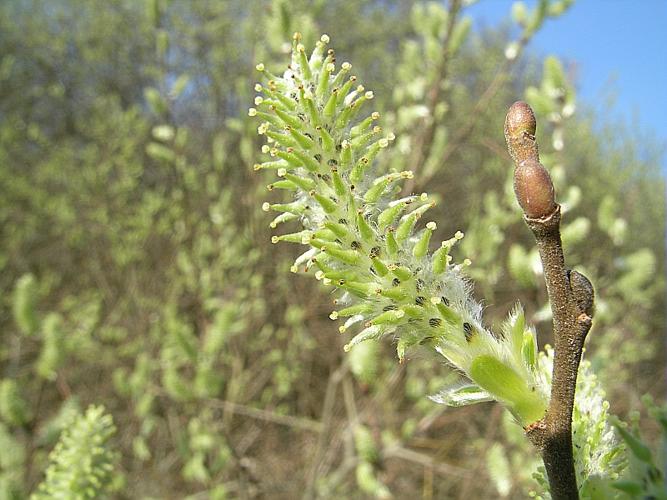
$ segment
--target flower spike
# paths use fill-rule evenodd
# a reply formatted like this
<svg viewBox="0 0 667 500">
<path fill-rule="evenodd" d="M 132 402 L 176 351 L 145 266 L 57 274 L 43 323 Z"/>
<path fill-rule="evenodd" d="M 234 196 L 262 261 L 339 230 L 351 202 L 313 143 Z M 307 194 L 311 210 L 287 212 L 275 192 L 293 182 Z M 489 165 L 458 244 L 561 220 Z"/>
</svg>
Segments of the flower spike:
<svg viewBox="0 0 667 500">
<path fill-rule="evenodd" d="M 547 391 L 536 373 L 534 331 L 524 328 L 523 314 L 515 311 L 509 334 L 497 337 L 482 324 L 481 307 L 472 297 L 471 288 L 461 271 L 470 261 L 454 262 L 449 250 L 464 236 L 459 232 L 431 252 L 431 241 L 437 230 L 436 222 L 419 223 L 425 212 L 435 204 L 424 194 L 395 199 L 403 180 L 412 178 L 412 172 L 376 172 L 375 159 L 389 148 L 395 136 L 382 130 L 377 111 L 365 112 L 364 104 L 375 96 L 349 75 L 350 65 L 344 62 L 336 71 L 334 51 L 326 47 L 330 38 L 324 34 L 309 56 L 298 35 L 294 37 L 292 63 L 282 77 L 271 75 L 263 65 L 257 68 L 270 81 L 256 85 L 258 95 L 249 114 L 263 121 L 258 132 L 266 137 L 269 146 L 261 150 L 273 157 L 256 165 L 256 169 L 276 172 L 279 178 L 271 186 L 285 188 L 294 198 L 285 203 L 265 203 L 262 209 L 282 213 L 271 222 L 272 229 L 287 220 L 300 219 L 302 230 L 272 237 L 272 241 L 302 243 L 310 248 L 292 265 L 292 271 L 317 267 L 316 279 L 339 290 L 338 307 L 329 317 L 335 321 L 344 317 L 340 332 L 357 331 L 345 347 L 346 351 L 361 342 L 392 335 L 397 339 L 397 355 L 402 362 L 411 347 L 428 344 L 471 380 L 440 399 L 457 405 L 493 398 L 505 404 L 525 426 L 542 417 L 547 403 Z M 521 138 L 535 130 L 518 130 L 514 123 L 508 123 L 508 134 Z"/>
</svg>

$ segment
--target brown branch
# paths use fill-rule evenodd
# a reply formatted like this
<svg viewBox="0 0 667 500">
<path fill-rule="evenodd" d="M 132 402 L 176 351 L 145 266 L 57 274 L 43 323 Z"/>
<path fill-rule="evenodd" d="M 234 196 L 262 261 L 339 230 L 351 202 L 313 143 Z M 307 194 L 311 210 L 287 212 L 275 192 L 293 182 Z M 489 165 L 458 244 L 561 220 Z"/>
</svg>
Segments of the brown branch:
<svg viewBox="0 0 667 500">
<path fill-rule="evenodd" d="M 430 468 L 439 474 L 467 478 L 471 477 L 470 471 L 464 468 L 439 461 L 435 458 L 404 447 L 399 444 L 389 446 L 384 449 L 382 454 L 384 459 L 392 458 L 396 458 L 416 463 L 424 467 Z"/>
<path fill-rule="evenodd" d="M 468 114 L 468 120 L 464 125 L 460 127 L 456 135 L 453 139 L 450 145 L 444 153 L 441 162 L 443 165 L 460 145 L 465 142 L 468 137 L 474 130 L 476 125 L 480 122 L 479 115 L 488 105 L 489 101 L 493 98 L 501 87 L 510 77 L 509 71 L 512 66 L 518 59 L 518 57 L 512 58 L 503 57 L 502 61 L 499 65 L 493 78 L 476 103 L 471 113 Z M 518 45 L 518 51 L 521 52 L 531 39 L 525 34 L 516 42 Z"/>
<path fill-rule="evenodd" d="M 545 279 L 553 317 L 554 347 L 554 360 L 550 401 L 546 417 L 527 432 L 527 437 L 541 450 L 551 489 L 552 497 L 556 500 L 578 498 L 572 446 L 572 418 L 575 396 L 577 375 L 585 338 L 591 326 L 592 317 L 580 307 L 579 302 L 592 301 L 592 289 L 578 301 L 575 294 L 574 271 L 568 272 L 565 267 L 560 232 L 560 206 L 549 217 L 541 219 L 524 218 L 535 236 L 543 267 Z M 577 272 L 577 279 L 589 281 Z"/>
<path fill-rule="evenodd" d="M 527 104 L 519 102 L 510 107 L 505 124 L 505 135 L 509 152 L 516 164 L 514 179 L 515 194 L 524 212 L 524 219 L 535 236 L 543 268 L 553 318 L 554 356 L 550 400 L 546 416 L 526 428 L 526 436 L 541 451 L 550 486 L 552 498 L 556 500 L 579 499 L 575 472 L 572 445 L 572 419 L 575 397 L 577 375 L 586 336 L 591 327 L 593 310 L 593 289 L 588 279 L 578 272 L 566 270 L 560 232 L 561 207 L 555 203 L 553 185 L 546 169 L 540 164 L 535 134 L 536 122 L 533 112 Z"/>
<path fill-rule="evenodd" d="M 502 406 L 498 405 L 494 405 L 487 426 L 484 438 L 484 445 L 483 449 L 490 449 L 495 439 L 496 434 L 500 428 L 499 421 L 502 416 Z M 458 495 L 458 500 L 465 500 L 472 497 L 471 492 L 480 485 L 475 481 L 465 481 Z M 471 472 L 471 477 L 478 477 L 482 472 L 486 466 L 486 456 L 480 455 Z"/>
<path fill-rule="evenodd" d="M 345 362 L 330 374 L 324 399 L 321 420 L 321 429 L 307 476 L 303 499 L 314 498 L 315 487 L 318 475 L 318 471 L 329 437 L 328 429 L 330 429 L 332 420 L 335 400 L 335 396 L 337 387 L 347 372 L 349 366 Z"/>
<path fill-rule="evenodd" d="M 225 410 L 231 413 L 271 423 L 290 427 L 319 434 L 323 429 L 323 423 L 302 417 L 287 415 L 283 415 L 267 410 L 252 407 L 228 401 L 215 399 L 208 401 L 211 406 Z"/>
<path fill-rule="evenodd" d="M 441 98 L 443 83 L 447 79 L 449 64 L 452 55 L 450 48 L 451 39 L 461 7 L 461 0 L 451 0 L 448 12 L 449 14 L 447 27 L 445 36 L 442 46 L 442 56 L 436 77 L 427 94 L 427 105 L 428 113 L 425 125 L 417 139 L 417 143 L 413 149 L 413 153 L 408 163 L 414 171 L 429 157 L 437 125 L 437 121 L 435 115 L 435 109 Z M 414 179 L 408 179 L 404 185 L 403 192 L 407 194 L 413 190 L 414 186 Z"/>
<path fill-rule="evenodd" d="M 473 132 L 480 121 L 479 119 L 480 115 L 488 105 L 491 100 L 502 86 L 510 77 L 509 70 L 518 58 L 510 59 L 504 58 L 499 65 L 493 78 L 478 100 L 473 109 L 468 115 L 466 122 L 459 127 L 443 153 L 439 163 L 444 166 L 461 145 L 465 143 Z M 423 184 L 429 181 L 433 176 L 435 172 L 429 171 L 421 174 L 420 181 Z M 524 35 L 518 41 L 520 50 L 529 42 L 530 38 Z M 421 156 L 422 161 L 425 161 L 430 153 L 430 146 L 427 153 Z M 433 123 L 431 125 L 434 133 L 437 124 Z M 413 189 L 415 180 L 410 180 L 410 185 Z"/>
</svg>

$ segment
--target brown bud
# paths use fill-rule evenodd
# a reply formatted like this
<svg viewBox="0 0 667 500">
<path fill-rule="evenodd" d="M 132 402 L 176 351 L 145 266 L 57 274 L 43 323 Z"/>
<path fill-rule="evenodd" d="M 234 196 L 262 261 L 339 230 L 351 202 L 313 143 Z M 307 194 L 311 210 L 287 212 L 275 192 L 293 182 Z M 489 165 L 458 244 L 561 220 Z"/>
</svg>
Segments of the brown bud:
<svg viewBox="0 0 667 500">
<path fill-rule="evenodd" d="M 516 197 L 526 216 L 534 219 L 546 217 L 552 214 L 556 208 L 554 196 L 554 187 L 549 174 L 545 167 L 537 161 L 533 159 L 529 159 L 522 162 L 515 168 L 514 175 L 514 189 Z"/>
<path fill-rule="evenodd" d="M 580 311 L 590 317 L 592 317 L 594 312 L 594 289 L 589 279 L 582 274 L 574 270 L 568 270 L 567 275 L 574 298 Z"/>
<path fill-rule="evenodd" d="M 536 119 L 532 109 L 528 104 L 522 101 L 516 101 L 509 109 L 506 117 L 505 126 L 505 130 L 512 135 L 517 135 L 524 132 L 534 136 L 536 129 Z"/>
<path fill-rule="evenodd" d="M 522 101 L 516 101 L 510 108 L 506 116 L 504 131 L 508 150 L 516 164 L 529 159 L 539 160 L 537 143 L 535 139 L 536 125 L 536 119 L 532 110 L 528 104 Z"/>
</svg>

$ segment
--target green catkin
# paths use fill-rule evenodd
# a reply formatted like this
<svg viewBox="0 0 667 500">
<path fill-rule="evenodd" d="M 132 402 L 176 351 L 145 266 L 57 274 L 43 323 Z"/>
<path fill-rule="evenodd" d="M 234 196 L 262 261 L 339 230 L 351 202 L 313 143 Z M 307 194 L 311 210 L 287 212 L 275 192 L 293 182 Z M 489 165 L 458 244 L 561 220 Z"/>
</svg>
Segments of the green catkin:
<svg viewBox="0 0 667 500">
<path fill-rule="evenodd" d="M 415 225 L 419 217 L 415 214 L 411 213 L 402 218 L 397 228 L 396 233 L 396 239 L 400 242 L 404 242 L 412 233 Z"/>
<path fill-rule="evenodd" d="M 379 119 L 379 113 L 375 112 L 360 122 L 360 124 L 355 126 L 350 129 L 350 134 L 353 139 L 357 137 L 365 131 L 375 120 Z"/>
<path fill-rule="evenodd" d="M 326 95 L 327 91 L 329 87 L 329 82 L 331 74 L 334 68 L 333 63 L 329 62 L 325 62 L 323 69 L 320 73 L 319 81 L 317 89 L 317 95 L 322 96 Z M 331 58 L 327 58 L 328 61 Z"/>
<path fill-rule="evenodd" d="M 326 213 L 330 214 L 336 212 L 338 208 L 338 204 L 337 201 L 320 194 L 314 191 L 311 191 L 310 194 L 320 205 Z"/>
<path fill-rule="evenodd" d="M 281 241 L 301 244 L 305 241 L 309 240 L 311 235 L 311 231 L 306 230 L 295 233 L 290 233 L 277 236 L 276 235 L 272 236 L 272 243 L 277 243 Z"/>
<path fill-rule="evenodd" d="M 293 117 L 292 115 L 280 109 L 280 108 L 275 107 L 271 110 L 273 110 L 283 123 L 284 125 L 290 126 L 300 131 L 303 127 L 303 122 L 298 118 Z"/>
<path fill-rule="evenodd" d="M 361 149 L 365 146 L 376 136 L 382 131 L 381 127 L 375 126 L 372 130 L 351 140 L 351 147 L 356 151 Z"/>
<path fill-rule="evenodd" d="M 305 47 L 300 44 L 297 46 L 297 50 L 299 57 L 300 68 L 304 76 L 304 80 L 312 80 L 312 75 L 311 71 L 306 54 Z"/>
<path fill-rule="evenodd" d="M 28 336 L 33 335 L 39 328 L 39 321 L 36 309 L 36 305 L 38 294 L 38 287 L 37 282 L 34 276 L 30 274 L 25 274 L 16 283 L 13 295 L 12 307 L 14 320 L 22 333 Z"/>
<path fill-rule="evenodd" d="M 275 228 L 280 224 L 296 219 L 298 216 L 294 214 L 287 212 L 285 212 L 280 214 L 273 219 L 269 225 L 269 227 L 274 228 Z"/>
<path fill-rule="evenodd" d="M 345 77 L 349 72 L 351 68 L 351 63 L 345 62 L 341 64 L 341 68 L 334 79 L 332 80 L 331 85 L 332 88 L 339 88 Z"/>
<path fill-rule="evenodd" d="M 444 244 L 436 250 L 433 255 L 433 259 L 432 268 L 436 274 L 440 274 L 444 273 L 449 262 L 449 248 Z"/>
<path fill-rule="evenodd" d="M 373 311 L 373 306 L 367 303 L 357 303 L 359 304 L 342 309 L 342 310 L 331 313 L 330 317 L 335 320 L 339 317 L 347 317 L 355 315 L 367 313 Z"/>
<path fill-rule="evenodd" d="M 291 111 L 295 110 L 297 106 L 293 99 L 289 97 L 278 91 L 272 91 L 268 89 L 263 89 L 269 96 L 273 98 L 280 103 L 275 105 L 276 107 L 283 106 L 283 109 Z"/>
<path fill-rule="evenodd" d="M 388 324 L 393 324 L 398 322 L 405 316 L 405 312 L 402 310 L 389 310 L 382 313 L 369 321 L 369 325 Z"/>
<path fill-rule="evenodd" d="M 384 230 L 388 226 L 394 222 L 407 205 L 407 202 L 401 202 L 382 211 L 378 217 L 378 226 L 380 230 Z"/>
<path fill-rule="evenodd" d="M 256 116 L 265 121 L 278 128 L 284 126 L 284 123 L 277 117 L 269 113 L 261 111 L 258 111 L 254 108 L 250 108 L 248 115 L 252 117 Z"/>
<path fill-rule="evenodd" d="M 327 228 L 323 228 L 313 233 L 313 238 L 328 241 L 332 243 L 337 241 L 338 235 L 333 231 Z"/>
<path fill-rule="evenodd" d="M 267 203 L 263 204 L 262 209 L 265 211 L 272 211 L 287 212 L 298 215 L 302 215 L 306 209 L 306 205 L 302 202 L 294 202 L 287 204 L 271 204 Z"/>
<path fill-rule="evenodd" d="M 434 222 L 430 222 L 426 225 L 426 229 L 423 231 L 421 236 L 416 243 L 413 248 L 413 256 L 417 258 L 423 258 L 427 254 L 430 241 L 433 232 L 436 228 L 436 224 Z"/>
<path fill-rule="evenodd" d="M 111 415 L 105 413 L 104 408 L 91 406 L 83 415 L 75 415 L 62 432 L 58 442 L 49 456 L 49 463 L 44 480 L 31 496 L 31 500 L 42 500 L 60 498 L 83 499 L 105 498 L 113 491 L 115 474 L 114 467 L 119 457 L 112 447 L 112 438 L 116 431 Z"/>
<path fill-rule="evenodd" d="M 344 101 L 350 92 L 351 87 L 356 84 L 357 77 L 353 75 L 349 78 L 347 82 L 343 84 L 338 93 L 338 97 L 337 106 L 341 106 L 344 105 Z"/>
<path fill-rule="evenodd" d="M 353 265 L 359 263 L 361 256 L 358 251 L 350 250 L 343 250 L 336 247 L 332 245 L 324 245 L 322 250 L 329 255 L 336 258 L 344 263 Z"/>
<path fill-rule="evenodd" d="M 305 102 L 308 115 L 311 122 L 314 126 L 319 126 L 321 122 L 320 123 L 320 118 L 314 103 L 310 96 L 306 96 L 304 92 L 302 87 L 301 90 L 301 101 Z"/>
<path fill-rule="evenodd" d="M 347 192 L 346 186 L 336 168 L 333 168 L 331 171 L 332 182 L 335 191 L 338 196 L 344 196 Z"/>
<path fill-rule="evenodd" d="M 389 270 L 385 263 L 380 259 L 378 258 L 373 258 L 372 260 L 372 264 L 373 268 L 378 275 L 382 277 L 386 276 L 389 272 Z"/>
<path fill-rule="evenodd" d="M 334 88 L 328 100 L 324 107 L 323 113 L 325 117 L 330 118 L 334 116 L 336 110 L 337 98 L 338 93 L 340 89 Z"/>
<path fill-rule="evenodd" d="M 290 164 L 287 160 L 280 159 L 282 160 L 269 161 L 254 165 L 254 170 L 267 169 L 285 169 L 289 167 L 293 168 L 295 166 Z"/>
<path fill-rule="evenodd" d="M 265 94 L 254 99 L 262 109 L 249 112 L 263 121 L 257 130 L 270 144 L 263 150 L 278 159 L 257 164 L 256 169 L 276 172 L 281 179 L 272 185 L 294 191 L 294 199 L 288 203 L 263 204 L 262 209 L 282 212 L 271 224 L 271 228 L 288 220 L 300 219 L 304 230 L 272 238 L 274 242 L 287 241 L 312 246 L 290 267 L 293 272 L 315 270 L 315 278 L 338 289 L 340 310 L 331 313 L 331 319 L 348 318 L 339 331 L 359 329 L 357 334 L 345 347 L 346 351 L 362 341 L 393 335 L 397 338 L 399 359 L 403 361 L 407 349 L 421 344 L 432 348 L 472 379 L 476 377 L 525 424 L 546 407 L 546 389 L 535 380 L 533 344 L 523 334 L 518 346 L 485 329 L 481 321 L 481 306 L 473 300 L 460 268 L 470 263 L 453 264 L 449 251 L 463 235 L 458 233 L 430 254 L 429 245 L 436 224 L 430 221 L 424 229 L 419 220 L 434 204 L 425 193 L 392 200 L 392 194 L 400 191 L 398 183 L 413 176 L 411 172 L 378 172 L 374 161 L 394 140 L 393 134 L 384 132 L 378 123 L 379 113 L 370 111 L 364 116 L 365 104 L 375 96 L 347 75 L 351 66 L 345 62 L 336 74 L 333 51 L 326 52 L 328 37 L 323 35 L 309 58 L 296 34 L 291 65 L 283 77 L 269 76 L 272 82 L 256 86 L 256 90 Z M 514 385 L 511 393 L 503 389 L 503 380 L 488 382 L 489 367 L 502 366 L 505 377 Z M 524 394 L 526 389 L 538 388 L 536 393 Z"/>
<path fill-rule="evenodd" d="M 368 243 L 372 243 L 376 241 L 376 237 L 375 233 L 367 221 L 363 213 L 358 213 L 356 217 L 356 221 L 358 230 L 363 240 Z"/>
<path fill-rule="evenodd" d="M 291 152 L 298 158 L 303 166 L 307 169 L 312 172 L 318 172 L 320 168 L 320 164 L 314 157 L 301 150 L 293 149 Z"/>
<path fill-rule="evenodd" d="M 341 144 L 341 150 L 342 148 L 341 157 L 341 165 L 347 167 L 351 166 L 353 159 L 352 149 L 348 140 L 344 140 Z"/>
<path fill-rule="evenodd" d="M 392 265 L 390 268 L 391 272 L 399 279 L 402 281 L 406 281 L 410 279 L 413 275 L 411 270 L 404 266 L 396 266 Z"/>
<path fill-rule="evenodd" d="M 286 179 L 303 190 L 312 190 L 316 186 L 316 182 L 309 178 L 305 178 L 301 176 L 295 175 L 288 172 L 280 172 L 279 170 L 278 175 Z"/>
<path fill-rule="evenodd" d="M 268 128 L 263 128 L 263 134 L 270 138 L 278 144 L 285 147 L 293 147 L 295 148 L 300 145 L 293 139 L 289 136 L 284 133 L 280 133 L 275 131 Z"/>
<path fill-rule="evenodd" d="M 306 150 L 310 150 L 314 147 L 314 143 L 313 139 L 305 135 L 298 130 L 292 127 L 287 126 L 286 129 L 290 134 L 296 143 L 302 148 Z"/>
<path fill-rule="evenodd" d="M 294 183 L 288 180 L 280 180 L 282 181 L 277 181 L 271 184 L 267 185 L 267 190 L 272 191 L 275 189 L 282 189 L 292 191 L 298 191 L 298 186 Z"/>
<path fill-rule="evenodd" d="M 323 127 L 316 127 L 316 131 L 317 130 L 322 140 L 322 146 L 325 152 L 329 153 L 333 152 L 334 148 L 334 141 L 330 133 Z"/>
<path fill-rule="evenodd" d="M 286 150 L 280 150 L 275 148 L 270 150 L 271 156 L 277 156 L 295 168 L 306 167 L 305 163 L 296 155 L 292 151 Z"/>
</svg>

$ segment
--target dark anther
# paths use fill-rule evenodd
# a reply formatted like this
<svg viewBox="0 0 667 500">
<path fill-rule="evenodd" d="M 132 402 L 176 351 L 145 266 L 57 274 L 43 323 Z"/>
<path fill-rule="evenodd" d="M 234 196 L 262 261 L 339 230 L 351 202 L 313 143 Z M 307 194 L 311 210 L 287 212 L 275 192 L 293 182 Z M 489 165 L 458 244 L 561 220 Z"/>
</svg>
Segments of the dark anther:
<svg viewBox="0 0 667 500">
<path fill-rule="evenodd" d="M 467 342 L 470 342 L 473 336 L 474 332 L 472 325 L 464 321 L 463 326 L 465 338 Z"/>
<path fill-rule="evenodd" d="M 440 318 L 430 318 L 428 322 L 431 327 L 438 327 L 441 325 L 442 321 Z"/>
<path fill-rule="evenodd" d="M 661 479 L 661 474 L 659 470 L 652 466 L 648 468 L 647 473 L 649 479 L 654 483 Z"/>
</svg>

